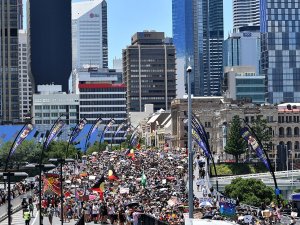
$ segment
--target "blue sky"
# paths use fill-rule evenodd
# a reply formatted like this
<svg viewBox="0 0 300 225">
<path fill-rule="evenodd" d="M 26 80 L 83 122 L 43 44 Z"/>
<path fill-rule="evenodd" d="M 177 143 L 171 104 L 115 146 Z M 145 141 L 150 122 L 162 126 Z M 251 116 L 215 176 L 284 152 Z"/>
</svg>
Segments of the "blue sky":
<svg viewBox="0 0 300 225">
<path fill-rule="evenodd" d="M 112 67 L 112 59 L 116 57 L 120 59 L 123 48 L 130 44 L 131 37 L 136 31 L 150 30 L 163 31 L 167 36 L 172 37 L 172 0 L 107 0 L 108 6 L 108 22 L 109 66 Z M 229 31 L 232 30 L 232 0 L 223 0 L 224 4 L 224 33 L 226 38 Z M 82 0 L 72 0 L 77 2 Z"/>
</svg>

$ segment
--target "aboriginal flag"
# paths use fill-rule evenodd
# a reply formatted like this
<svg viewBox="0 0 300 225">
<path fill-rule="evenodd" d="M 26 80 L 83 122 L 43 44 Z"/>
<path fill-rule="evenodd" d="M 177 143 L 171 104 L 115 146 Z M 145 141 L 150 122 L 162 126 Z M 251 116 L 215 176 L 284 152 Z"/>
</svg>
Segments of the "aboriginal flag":
<svg viewBox="0 0 300 225">
<path fill-rule="evenodd" d="M 54 193 L 60 196 L 61 192 L 60 186 L 59 175 L 57 174 L 45 174 L 45 176 L 43 180 L 44 182 L 44 192 L 49 191 Z"/>
<path fill-rule="evenodd" d="M 128 157 L 131 157 L 132 160 L 136 159 L 135 158 L 135 156 L 134 149 L 131 149 L 127 154 Z"/>
<path fill-rule="evenodd" d="M 98 192 L 102 200 L 103 198 L 103 194 L 105 190 L 105 182 L 103 174 L 102 177 L 95 183 L 91 189 L 93 191 Z"/>
<path fill-rule="evenodd" d="M 110 181 L 117 180 L 119 179 L 115 172 L 112 165 L 111 167 L 110 165 L 108 172 L 108 178 Z"/>
</svg>

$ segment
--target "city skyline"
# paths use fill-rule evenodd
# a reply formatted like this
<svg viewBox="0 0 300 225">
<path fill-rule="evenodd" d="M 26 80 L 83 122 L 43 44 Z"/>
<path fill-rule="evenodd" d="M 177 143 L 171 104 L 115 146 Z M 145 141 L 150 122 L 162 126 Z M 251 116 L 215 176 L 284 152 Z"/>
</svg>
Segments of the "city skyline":
<svg viewBox="0 0 300 225">
<path fill-rule="evenodd" d="M 134 33 L 146 30 L 154 30 L 165 33 L 167 37 L 172 37 L 172 0 L 154 0 L 150 2 L 145 0 L 130 0 L 126 1 L 118 0 L 107 0 L 108 10 L 108 58 L 109 68 L 112 68 L 114 58 L 121 58 L 122 54 L 122 49 L 128 45 L 128 41 Z M 229 5 L 227 0 L 223 0 L 224 12 L 224 38 L 226 39 L 229 33 L 233 30 L 232 9 L 232 0 Z M 24 5 L 23 9 L 24 11 L 24 29 L 27 29 L 26 18 L 26 1 L 23 0 Z M 126 14 L 126 20 L 124 20 L 124 7 L 128 10 Z M 71 0 L 74 2 L 89 1 L 87 0 Z M 158 3 L 161 7 L 157 8 Z"/>
</svg>

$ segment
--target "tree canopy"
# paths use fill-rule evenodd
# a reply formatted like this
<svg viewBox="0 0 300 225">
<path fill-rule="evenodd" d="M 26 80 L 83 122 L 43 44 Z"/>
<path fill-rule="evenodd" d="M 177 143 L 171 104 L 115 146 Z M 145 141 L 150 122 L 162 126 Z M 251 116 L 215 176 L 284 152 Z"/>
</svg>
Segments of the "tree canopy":
<svg viewBox="0 0 300 225">
<path fill-rule="evenodd" d="M 241 127 L 241 122 L 239 118 L 239 116 L 234 116 L 231 123 L 229 130 L 229 134 L 227 140 L 227 142 L 225 148 L 225 152 L 234 156 L 237 163 L 240 155 L 246 152 L 247 143 L 244 141 L 240 133 Z"/>
<path fill-rule="evenodd" d="M 256 206 L 260 206 L 262 204 L 260 203 L 270 204 L 273 199 L 275 198 L 275 194 L 271 187 L 267 187 L 261 180 L 258 180 L 253 178 L 247 179 L 237 178 L 233 180 L 232 180 L 231 184 L 226 186 L 225 187 L 225 195 L 231 198 L 236 199 L 238 198 L 240 202 L 241 202 L 245 204 Z"/>
<path fill-rule="evenodd" d="M 262 118 L 263 117 L 257 117 L 257 119 L 251 124 L 252 126 L 252 128 L 258 138 L 264 146 L 265 147 L 267 147 L 272 138 L 272 132 L 270 132 L 272 127 L 268 126 L 267 120 Z"/>
</svg>

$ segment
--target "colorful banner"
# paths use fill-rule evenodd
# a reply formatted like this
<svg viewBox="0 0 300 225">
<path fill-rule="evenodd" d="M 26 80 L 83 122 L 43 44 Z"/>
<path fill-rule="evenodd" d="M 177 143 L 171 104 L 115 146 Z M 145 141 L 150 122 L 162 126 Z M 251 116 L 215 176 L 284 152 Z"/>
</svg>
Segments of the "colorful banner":
<svg viewBox="0 0 300 225">
<path fill-rule="evenodd" d="M 258 142 L 254 136 L 250 131 L 248 127 L 245 127 L 241 129 L 240 133 L 241 135 L 248 144 L 250 147 L 251 145 L 252 150 L 256 152 L 257 157 L 263 162 L 270 172 L 270 166 L 267 160 L 266 156 L 263 151 L 262 147 L 260 146 Z"/>
<path fill-rule="evenodd" d="M 47 148 L 51 142 L 58 134 L 62 129 L 64 125 L 65 124 L 63 120 L 59 119 L 54 125 L 53 129 L 50 132 L 50 133 L 47 138 L 45 144 L 45 148 Z"/>
<path fill-rule="evenodd" d="M 34 128 L 32 124 L 27 124 L 24 128 L 23 126 L 23 130 L 17 138 L 12 147 L 9 154 L 9 158 L 13 155 L 19 145 L 21 145 L 21 144 L 31 132 Z"/>
<path fill-rule="evenodd" d="M 127 135 L 131 130 L 131 128 L 129 126 L 125 132 L 123 137 L 125 138 Z"/>
<path fill-rule="evenodd" d="M 210 159 L 210 155 L 208 149 L 206 145 L 199 136 L 200 135 L 196 132 L 194 127 L 193 126 L 192 135 L 193 139 L 195 140 L 198 145 L 203 151 L 208 159 L 209 157 Z"/>
<path fill-rule="evenodd" d="M 79 124 L 77 124 L 77 125 L 74 129 L 71 135 L 70 139 L 70 143 L 73 143 L 74 141 L 82 130 L 83 130 L 84 126 L 87 124 L 87 120 L 84 118 L 80 120 Z"/>
<path fill-rule="evenodd" d="M 94 124 L 94 125 L 90 133 L 90 137 L 96 130 L 97 129 L 98 129 L 103 120 L 100 118 L 98 118 Z"/>
<path fill-rule="evenodd" d="M 44 193 L 48 191 L 52 192 L 59 196 L 60 196 L 61 192 L 60 186 L 59 175 L 57 174 L 52 173 L 49 173 L 45 174 L 43 181 L 44 182 L 44 186 L 43 191 Z"/>
<path fill-rule="evenodd" d="M 116 131 L 114 135 L 116 138 L 117 135 L 123 128 L 126 124 L 124 122 L 120 124 Z"/>
<path fill-rule="evenodd" d="M 110 121 L 105 127 L 101 135 L 100 143 L 101 141 L 102 143 L 102 141 L 104 138 L 106 132 L 110 130 L 110 129 L 113 125 L 115 122 L 112 118 Z"/>
</svg>

